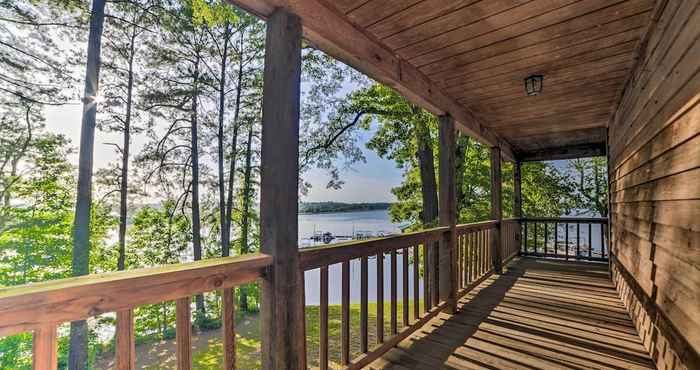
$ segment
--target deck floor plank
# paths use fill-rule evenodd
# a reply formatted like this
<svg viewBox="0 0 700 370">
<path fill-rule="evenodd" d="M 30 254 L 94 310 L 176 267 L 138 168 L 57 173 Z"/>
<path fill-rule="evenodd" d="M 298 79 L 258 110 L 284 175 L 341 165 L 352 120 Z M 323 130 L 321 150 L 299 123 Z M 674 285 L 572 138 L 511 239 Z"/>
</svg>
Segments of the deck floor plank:
<svg viewBox="0 0 700 370">
<path fill-rule="evenodd" d="M 366 368 L 372 369 L 622 369 L 655 369 L 653 363 L 647 354 L 629 316 L 617 294 L 607 272 L 608 265 L 527 258 L 513 260 L 503 275 L 490 277 L 459 300 L 459 313 L 452 315 L 441 313 Z"/>
</svg>

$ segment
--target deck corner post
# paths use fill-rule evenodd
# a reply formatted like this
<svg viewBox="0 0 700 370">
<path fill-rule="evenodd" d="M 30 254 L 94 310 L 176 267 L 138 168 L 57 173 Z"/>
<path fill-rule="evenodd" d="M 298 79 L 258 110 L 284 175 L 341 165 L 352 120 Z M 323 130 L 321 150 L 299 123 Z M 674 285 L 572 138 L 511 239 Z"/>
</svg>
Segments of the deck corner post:
<svg viewBox="0 0 700 370">
<path fill-rule="evenodd" d="M 306 368 L 304 332 L 304 289 L 298 251 L 298 161 L 300 98 L 302 25 L 300 17 L 278 7 L 267 20 L 262 114 L 260 208 L 261 251 L 272 256 L 274 260 L 268 275 L 262 282 L 261 329 L 262 349 L 262 368 L 274 370 Z"/>
<path fill-rule="evenodd" d="M 490 156 L 491 162 L 491 219 L 498 221 L 491 233 L 491 252 L 493 269 L 495 274 L 502 274 L 501 238 L 502 208 L 502 192 L 501 169 L 501 151 L 499 147 L 492 147 Z"/>
<path fill-rule="evenodd" d="M 440 243 L 439 261 L 439 288 L 440 300 L 447 301 L 447 311 L 454 314 L 457 310 L 457 262 L 455 243 L 456 245 L 456 223 L 457 213 L 455 176 L 456 168 L 456 135 L 454 119 L 447 114 L 439 117 L 439 141 L 440 145 L 439 162 L 439 221 L 441 226 L 449 226 L 449 231 L 445 232 Z"/>
<path fill-rule="evenodd" d="M 523 222 L 522 205 L 523 200 L 522 199 L 522 163 L 519 161 L 515 161 L 513 165 L 513 174 L 514 192 L 513 213 L 513 217 L 517 219 L 518 224 L 517 235 L 518 251 L 522 251 L 522 226 Z"/>
</svg>

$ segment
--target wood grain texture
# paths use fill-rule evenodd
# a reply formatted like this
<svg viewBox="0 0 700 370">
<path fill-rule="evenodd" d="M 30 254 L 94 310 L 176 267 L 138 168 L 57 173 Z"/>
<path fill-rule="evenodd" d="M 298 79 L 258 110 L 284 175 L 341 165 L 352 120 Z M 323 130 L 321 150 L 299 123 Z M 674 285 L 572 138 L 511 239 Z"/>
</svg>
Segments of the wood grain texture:
<svg viewBox="0 0 700 370">
<path fill-rule="evenodd" d="M 456 187 L 456 136 L 454 120 L 449 116 L 443 116 L 439 118 L 440 123 L 439 128 L 439 182 L 440 186 L 439 197 L 439 221 L 441 226 L 449 227 L 450 232 L 444 234 L 440 242 L 439 263 L 439 293 L 441 301 L 446 301 L 448 310 L 453 313 L 456 309 L 456 293 L 458 289 L 457 278 L 457 264 L 456 241 L 457 230 L 456 226 L 457 212 Z"/>
<path fill-rule="evenodd" d="M 298 240 L 298 163 L 301 67 L 302 20 L 284 9 L 278 9 L 267 19 L 262 117 L 260 192 L 260 232 L 261 250 L 274 257 L 271 273 L 262 285 L 261 321 L 262 325 L 262 367 L 269 370 L 306 367 L 305 341 L 298 339 L 304 337 L 304 289 L 302 272 L 299 265 Z"/>
<path fill-rule="evenodd" d="M 55 325 L 44 325 L 34 330 L 33 336 L 32 353 L 32 370 L 57 370 L 58 353 L 57 355 L 58 346 L 57 329 Z"/>
<path fill-rule="evenodd" d="M 191 332 L 192 328 L 191 321 L 191 297 L 186 297 L 176 300 L 176 346 L 177 368 L 179 370 L 187 370 L 191 369 L 192 363 L 192 355 Z"/>
<path fill-rule="evenodd" d="M 196 262 L 86 276 L 0 289 L 0 335 L 9 335 L 32 329 L 46 323 L 64 322 L 83 319 L 104 313 L 124 310 L 147 304 L 153 304 L 186 296 L 255 281 L 260 278 L 273 259 L 269 255 L 252 254 L 244 256 L 217 258 Z"/>
<path fill-rule="evenodd" d="M 500 274 L 502 271 L 501 241 L 502 199 L 501 155 L 500 148 L 492 146 L 490 160 L 491 165 L 490 169 L 491 177 L 491 218 L 499 222 L 495 228 L 491 231 L 490 249 L 491 263 L 496 274 Z"/>
<path fill-rule="evenodd" d="M 648 355 L 608 275 L 607 265 L 599 264 L 517 258 L 507 266 L 506 274 L 489 276 L 459 301 L 459 313 L 455 315 L 441 313 L 369 366 L 376 369 L 399 368 L 434 368 L 471 369 L 480 368 L 517 369 L 533 368 L 544 369 L 578 368 L 597 369 L 654 369 L 654 365 Z"/>
<path fill-rule="evenodd" d="M 222 336 L 224 359 L 223 365 L 225 370 L 236 370 L 236 342 L 235 319 L 235 292 L 233 288 L 223 289 L 221 294 L 222 304 Z"/>
<path fill-rule="evenodd" d="M 696 185 L 700 178 L 700 140 L 700 66 L 697 62 L 700 58 L 700 1 L 669 0 L 660 3 L 650 32 L 609 127 L 611 225 L 610 238 L 617 282 L 621 284 L 620 291 L 649 352 L 660 369 L 693 368 L 700 357 L 700 310 L 697 298 L 700 294 L 700 280 L 697 272 L 700 267 L 700 188 Z"/>
<path fill-rule="evenodd" d="M 115 334 L 116 338 L 115 355 L 116 370 L 136 370 L 135 362 L 136 360 L 134 322 L 133 309 L 118 311 L 116 315 L 116 330 Z"/>
</svg>

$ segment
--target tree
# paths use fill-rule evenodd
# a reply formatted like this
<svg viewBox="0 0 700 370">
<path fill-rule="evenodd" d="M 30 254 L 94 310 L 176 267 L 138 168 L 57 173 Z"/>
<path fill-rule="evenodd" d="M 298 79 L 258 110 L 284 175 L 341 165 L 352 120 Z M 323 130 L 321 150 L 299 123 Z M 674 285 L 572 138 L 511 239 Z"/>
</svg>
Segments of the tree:
<svg viewBox="0 0 700 370">
<path fill-rule="evenodd" d="M 569 180 L 569 186 L 575 191 L 575 208 L 583 213 L 593 212 L 602 217 L 608 216 L 607 162 L 606 157 L 595 157 L 593 158 L 577 159 L 569 161 L 567 168 L 573 176 Z"/>
<path fill-rule="evenodd" d="M 88 40 L 88 47 L 81 133 L 77 191 L 73 237 L 73 250 L 72 269 L 75 276 L 89 274 L 90 227 L 92 203 L 92 181 L 94 140 L 99 88 L 99 79 L 101 42 L 104 20 L 105 0 L 93 0 L 90 18 L 90 28 Z M 69 365 L 70 369 L 82 369 L 87 368 L 87 326 L 85 320 L 71 322 Z"/>
<path fill-rule="evenodd" d="M 109 132 L 117 132 L 122 134 L 122 144 L 110 143 L 120 157 L 120 164 L 99 174 L 99 177 L 112 183 L 113 191 L 119 193 L 119 217 L 117 270 L 125 270 L 126 229 L 127 225 L 129 185 L 129 169 L 132 135 L 142 131 L 142 127 L 135 125 L 134 121 L 138 120 L 138 111 L 134 102 L 136 91 L 135 81 L 138 76 L 137 57 L 142 34 L 149 31 L 148 27 L 155 23 L 152 10 L 157 5 L 151 0 L 132 0 L 125 2 L 115 3 L 107 19 L 107 28 L 105 34 L 105 52 L 107 61 L 104 65 L 104 110 L 98 122 L 100 129 Z"/>
</svg>

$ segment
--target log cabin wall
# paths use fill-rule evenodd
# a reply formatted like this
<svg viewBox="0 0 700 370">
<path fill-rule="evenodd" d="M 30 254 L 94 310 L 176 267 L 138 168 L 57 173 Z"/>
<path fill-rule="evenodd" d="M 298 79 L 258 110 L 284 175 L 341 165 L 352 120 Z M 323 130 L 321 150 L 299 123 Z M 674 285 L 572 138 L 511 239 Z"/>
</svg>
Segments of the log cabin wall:
<svg viewBox="0 0 700 370">
<path fill-rule="evenodd" d="M 612 265 L 613 277 L 647 348 L 660 369 L 700 369 L 700 209 L 700 76 L 700 0 L 661 0 L 657 5 L 654 18 L 641 46 L 637 66 L 631 75 L 609 127 L 608 148 L 610 170 Z"/>
</svg>

